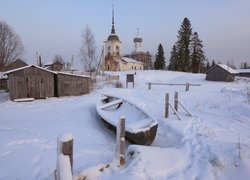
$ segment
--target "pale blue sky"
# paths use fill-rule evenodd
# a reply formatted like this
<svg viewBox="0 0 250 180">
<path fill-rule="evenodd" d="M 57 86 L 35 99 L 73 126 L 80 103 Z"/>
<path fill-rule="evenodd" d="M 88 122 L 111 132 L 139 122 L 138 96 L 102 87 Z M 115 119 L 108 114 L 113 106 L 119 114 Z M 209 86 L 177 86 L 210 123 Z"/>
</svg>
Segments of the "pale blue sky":
<svg viewBox="0 0 250 180">
<path fill-rule="evenodd" d="M 35 63 L 36 55 L 37 50 L 41 54 L 44 62 L 51 61 L 55 54 L 61 54 L 65 60 L 70 60 L 72 53 L 75 57 L 75 61 L 77 61 L 79 52 L 82 30 L 88 25 L 93 31 L 98 49 L 98 58 L 100 55 L 100 49 L 110 33 L 111 27 L 111 17 L 112 3 L 115 3 L 115 24 L 116 32 L 123 44 L 123 53 L 130 53 L 134 48 L 133 39 L 136 34 L 136 28 L 139 27 L 143 42 L 142 46 L 145 51 L 155 54 L 159 43 L 162 43 L 165 51 L 165 56 L 168 64 L 171 49 L 177 38 L 177 33 L 184 18 L 187 17 L 191 22 L 193 28 L 193 32 L 197 31 L 205 46 L 204 50 L 208 59 L 223 62 L 234 60 L 236 65 L 244 61 L 250 62 L 250 0 L 39 0 L 1 0 L 0 13 L 0 20 L 6 21 L 19 35 L 22 38 L 26 51 L 23 58 L 30 63 Z"/>
</svg>

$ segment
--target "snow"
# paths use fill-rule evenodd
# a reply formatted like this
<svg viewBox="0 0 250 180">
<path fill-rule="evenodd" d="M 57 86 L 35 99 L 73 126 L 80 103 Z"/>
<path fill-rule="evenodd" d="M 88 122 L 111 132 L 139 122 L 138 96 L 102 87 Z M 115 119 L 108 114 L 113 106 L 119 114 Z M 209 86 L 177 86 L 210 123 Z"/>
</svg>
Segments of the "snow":
<svg viewBox="0 0 250 180">
<path fill-rule="evenodd" d="M 122 60 L 128 63 L 133 63 L 142 64 L 142 62 L 137 61 L 134 59 L 126 57 L 122 57 Z"/>
<path fill-rule="evenodd" d="M 14 99 L 14 102 L 25 102 L 34 101 L 36 99 L 32 98 L 21 98 L 19 99 Z"/>
<path fill-rule="evenodd" d="M 58 137 L 58 141 L 63 142 L 67 142 L 73 139 L 73 135 L 70 133 L 65 133 L 63 134 Z"/>
<path fill-rule="evenodd" d="M 69 156 L 66 156 L 62 154 L 61 153 L 58 157 L 58 170 L 60 170 L 58 174 L 60 178 L 60 180 L 70 180 L 74 177 L 72 177 L 71 168 Z"/>
<path fill-rule="evenodd" d="M 230 67 L 224 64 L 218 64 L 218 66 L 219 66 L 225 70 L 231 73 L 232 74 L 238 74 L 239 72 L 234 69 L 233 69 Z"/>
<path fill-rule="evenodd" d="M 4 75 L 18 71 L 32 67 L 35 67 L 39 69 L 44 70 L 48 72 L 56 74 L 55 72 L 41 67 L 36 65 L 32 65 L 34 64 L 30 65 L 18 68 L 4 72 Z"/>
<path fill-rule="evenodd" d="M 249 179 L 250 175 L 250 106 L 247 91 L 250 86 L 250 78 L 237 78 L 235 82 L 215 82 L 205 81 L 205 74 L 198 74 L 164 71 L 137 71 L 135 77 L 135 88 L 115 88 L 109 85 L 105 85 L 90 94 L 77 97 L 50 98 L 43 100 L 37 100 L 30 102 L 22 102 L 16 103 L 8 100 L 7 93 L 0 93 L 0 179 L 53 179 L 57 161 L 57 137 L 65 133 L 71 133 L 74 137 L 73 175 L 75 180 L 79 177 L 90 179 L 194 179 Z M 125 166 L 118 168 L 115 159 L 116 135 L 105 126 L 96 112 L 95 103 L 101 95 L 106 93 L 124 97 L 137 105 L 157 119 L 158 127 L 156 138 L 151 146 L 145 146 L 131 145 L 126 141 L 126 158 Z M 170 110 L 169 118 L 164 118 L 165 108 L 165 94 L 170 93 L 170 103 L 174 104 L 174 91 L 179 91 L 179 101 L 192 113 L 191 118 L 180 106 L 178 111 L 182 120 L 177 119 L 172 110 Z M 185 91 L 185 86 L 155 86 L 149 91 L 146 82 L 172 83 L 194 83 L 201 84 L 201 86 L 192 86 L 189 91 Z M 127 73 L 135 73 L 131 72 L 112 72 L 113 75 L 119 75 L 124 87 Z"/>
<path fill-rule="evenodd" d="M 250 69 L 238 69 L 236 70 L 240 73 L 250 73 Z"/>
<path fill-rule="evenodd" d="M 0 72 L 0 79 L 7 79 L 8 78 L 7 75 L 3 74 L 6 72 Z"/>
</svg>

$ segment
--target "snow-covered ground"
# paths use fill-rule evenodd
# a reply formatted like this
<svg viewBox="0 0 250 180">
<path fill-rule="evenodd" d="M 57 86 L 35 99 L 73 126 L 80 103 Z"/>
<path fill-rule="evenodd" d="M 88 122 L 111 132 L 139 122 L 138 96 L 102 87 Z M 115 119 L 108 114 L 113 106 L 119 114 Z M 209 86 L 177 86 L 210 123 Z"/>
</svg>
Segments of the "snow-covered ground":
<svg viewBox="0 0 250 180">
<path fill-rule="evenodd" d="M 88 95 L 75 97 L 52 98 L 44 100 L 38 100 L 31 102 L 9 102 L 6 93 L 0 93 L 0 179 L 53 179 L 56 166 L 57 154 L 57 137 L 63 133 L 72 133 L 74 138 L 74 177 L 86 177 L 90 179 L 198 179 L 249 179 L 250 175 L 250 103 L 248 105 L 247 90 L 250 86 L 250 79 L 239 79 L 233 83 L 204 81 L 206 75 L 163 71 L 137 71 L 135 78 L 135 89 L 129 83 L 129 88 L 116 88 L 106 85 L 96 86 L 101 88 Z M 95 109 L 95 103 L 102 92 L 122 96 L 135 103 L 148 112 L 158 120 L 159 126 L 155 140 L 151 146 L 127 145 L 126 163 L 124 167 L 117 167 L 114 161 L 116 141 L 114 133 L 105 127 Z M 173 104 L 175 91 L 179 91 L 179 98 L 183 105 L 193 114 L 192 118 L 179 106 L 180 121 L 171 110 L 169 118 L 164 118 L 165 94 L 169 92 L 171 105 Z M 185 92 L 185 86 L 153 86 L 149 91 L 146 82 L 188 83 L 198 83 L 202 86 L 190 86 L 190 91 Z M 125 72 L 111 74 L 118 74 L 124 87 L 125 87 Z"/>
</svg>

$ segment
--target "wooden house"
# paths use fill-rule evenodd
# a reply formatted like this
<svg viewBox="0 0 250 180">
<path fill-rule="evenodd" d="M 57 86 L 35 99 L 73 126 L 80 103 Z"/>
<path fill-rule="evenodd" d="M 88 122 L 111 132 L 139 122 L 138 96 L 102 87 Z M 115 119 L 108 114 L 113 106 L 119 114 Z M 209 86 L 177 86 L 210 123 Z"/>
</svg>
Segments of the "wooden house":
<svg viewBox="0 0 250 180">
<path fill-rule="evenodd" d="M 56 71 L 62 71 L 64 65 L 60 62 L 58 61 L 56 61 L 52 63 L 48 63 L 44 65 L 45 68 L 49 70 Z"/>
<path fill-rule="evenodd" d="M 74 96 L 81 95 L 89 93 L 90 89 L 89 91 L 90 78 L 89 76 L 85 76 L 58 72 L 56 76 L 55 77 L 55 90 L 56 94 L 55 95 L 56 97 L 65 96 Z"/>
<path fill-rule="evenodd" d="M 9 64 L 4 68 L 4 71 L 8 71 L 19 68 L 24 67 L 29 65 L 20 59 L 18 59 Z"/>
<path fill-rule="evenodd" d="M 224 64 L 218 64 L 209 69 L 206 73 L 206 78 L 204 79 L 208 80 L 213 81 L 218 81 L 231 82 L 235 80 L 235 75 L 239 73 L 235 70 Z"/>
<path fill-rule="evenodd" d="M 11 100 L 22 98 L 27 98 L 42 99 L 48 97 L 53 97 L 55 93 L 54 92 L 54 77 L 55 73 L 53 72 L 37 66 L 35 65 L 31 65 L 19 68 L 4 73 L 8 75 L 8 82 L 9 96 Z"/>
</svg>

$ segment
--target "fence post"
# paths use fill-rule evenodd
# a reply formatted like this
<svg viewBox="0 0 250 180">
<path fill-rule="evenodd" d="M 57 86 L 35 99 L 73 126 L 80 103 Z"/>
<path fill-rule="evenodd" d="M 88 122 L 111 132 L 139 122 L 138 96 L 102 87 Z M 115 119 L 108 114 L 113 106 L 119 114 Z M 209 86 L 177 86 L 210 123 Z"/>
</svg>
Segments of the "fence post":
<svg viewBox="0 0 250 180">
<path fill-rule="evenodd" d="M 123 166 L 125 163 L 125 117 L 121 117 L 117 128 L 117 150 L 116 154 L 118 161 L 118 166 Z"/>
<path fill-rule="evenodd" d="M 190 84 L 188 83 L 186 83 L 186 91 L 189 91 L 189 88 Z"/>
<path fill-rule="evenodd" d="M 169 93 L 166 93 L 165 100 L 165 118 L 168 118 L 169 114 Z"/>
<path fill-rule="evenodd" d="M 69 156 L 71 168 L 71 172 L 73 172 L 73 135 L 69 133 L 65 134 L 64 134 L 58 137 L 57 156 L 58 156 L 62 153 L 64 155 Z"/>
<path fill-rule="evenodd" d="M 175 92 L 174 99 L 174 107 L 177 112 L 178 112 L 178 92 Z"/>
<path fill-rule="evenodd" d="M 151 82 L 149 82 L 148 85 L 148 90 L 152 89 L 151 88 Z"/>
</svg>

